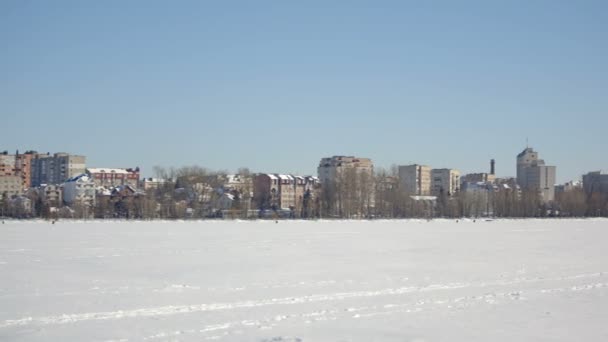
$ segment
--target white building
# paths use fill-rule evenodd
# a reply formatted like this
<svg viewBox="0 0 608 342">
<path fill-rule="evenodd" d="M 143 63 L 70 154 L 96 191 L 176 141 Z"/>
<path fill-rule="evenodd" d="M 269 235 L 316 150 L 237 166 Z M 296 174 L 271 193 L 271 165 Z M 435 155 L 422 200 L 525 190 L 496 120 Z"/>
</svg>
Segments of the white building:
<svg viewBox="0 0 608 342">
<path fill-rule="evenodd" d="M 538 158 L 538 153 L 531 148 L 527 148 L 517 155 L 517 184 L 524 190 L 538 190 L 544 202 L 553 201 L 555 196 L 556 168 L 555 166 L 546 166 L 544 160 Z"/>
<path fill-rule="evenodd" d="M 81 204 L 95 205 L 96 188 L 95 183 L 87 174 L 82 174 L 69 179 L 63 184 L 63 199 L 66 204 L 71 205 L 78 203 Z"/>
<path fill-rule="evenodd" d="M 160 187 L 164 186 L 165 183 L 167 183 L 167 180 L 160 178 L 144 178 L 140 183 L 140 187 L 145 191 L 159 188 Z"/>
</svg>

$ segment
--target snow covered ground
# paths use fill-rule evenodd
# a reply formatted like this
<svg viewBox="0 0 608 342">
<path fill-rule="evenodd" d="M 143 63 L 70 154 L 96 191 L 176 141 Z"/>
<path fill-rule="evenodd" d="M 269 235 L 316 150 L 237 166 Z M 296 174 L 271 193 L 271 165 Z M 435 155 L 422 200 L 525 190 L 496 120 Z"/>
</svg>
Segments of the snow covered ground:
<svg viewBox="0 0 608 342">
<path fill-rule="evenodd" d="M 428 221 L 246 222 L 57 222 L 8 222 L 0 227 L 0 341 L 11 341 L 449 341 L 608 341 L 608 220 L 578 220 Z"/>
</svg>

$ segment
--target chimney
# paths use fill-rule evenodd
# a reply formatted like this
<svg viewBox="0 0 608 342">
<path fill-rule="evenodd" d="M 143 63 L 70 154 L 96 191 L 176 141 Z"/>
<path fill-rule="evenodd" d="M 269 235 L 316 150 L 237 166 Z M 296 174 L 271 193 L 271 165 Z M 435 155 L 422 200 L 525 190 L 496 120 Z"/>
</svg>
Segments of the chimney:
<svg viewBox="0 0 608 342">
<path fill-rule="evenodd" d="M 495 160 L 493 159 L 491 159 L 490 166 L 490 173 L 491 175 L 495 175 Z"/>
</svg>

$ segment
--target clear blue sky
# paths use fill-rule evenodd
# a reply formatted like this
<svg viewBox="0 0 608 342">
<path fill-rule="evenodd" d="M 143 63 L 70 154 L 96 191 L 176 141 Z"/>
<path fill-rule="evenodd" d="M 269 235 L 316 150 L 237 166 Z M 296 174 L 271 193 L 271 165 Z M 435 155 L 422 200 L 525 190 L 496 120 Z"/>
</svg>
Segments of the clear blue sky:
<svg viewBox="0 0 608 342">
<path fill-rule="evenodd" d="M 548 164 L 557 165 L 558 182 L 570 180 L 587 171 L 608 167 L 608 1 L 163 1 L 39 1 L 0 0 L 0 148 L 85 154 L 91 167 L 142 167 L 145 176 L 150 176 L 153 165 L 172 166 L 193 165 L 232 170 L 244 165 L 255 171 L 314 174 L 320 157 L 342 154 L 371 157 L 377 166 L 411 163 L 457 168 L 464 172 L 487 171 L 490 158 L 496 158 L 498 175 L 515 175 L 515 156 L 525 147 L 526 137 Z"/>
</svg>

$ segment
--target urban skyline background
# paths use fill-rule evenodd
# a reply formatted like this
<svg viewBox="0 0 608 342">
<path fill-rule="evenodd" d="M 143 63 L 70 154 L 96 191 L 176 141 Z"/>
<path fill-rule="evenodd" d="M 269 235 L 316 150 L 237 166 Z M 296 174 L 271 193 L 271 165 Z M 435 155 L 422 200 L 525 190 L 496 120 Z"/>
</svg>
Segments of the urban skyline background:
<svg viewBox="0 0 608 342">
<path fill-rule="evenodd" d="M 88 166 L 141 167 L 144 176 L 152 176 L 152 166 L 179 166 L 196 164 L 213 169 L 235 170 L 243 165 L 254 171 L 315 174 L 319 158 L 330 155 L 354 155 L 372 158 L 376 168 L 415 163 L 460 169 L 463 173 L 488 171 L 490 158 L 496 159 L 498 176 L 515 176 L 515 155 L 529 142 L 549 164 L 557 166 L 557 184 L 572 180 L 591 170 L 608 169 L 606 130 L 607 126 L 608 46 L 604 43 L 608 29 L 608 4 L 601 1 L 565 2 L 555 1 L 492 3 L 483 2 L 453 3 L 360 2 L 256 3 L 225 3 L 183 2 L 173 4 L 147 1 L 90 3 L 69 2 L 7 1 L 0 3 L 0 40 L 4 46 L 0 59 L 0 116 L 2 120 L 1 146 L 12 154 L 16 149 L 86 154 Z"/>
</svg>

